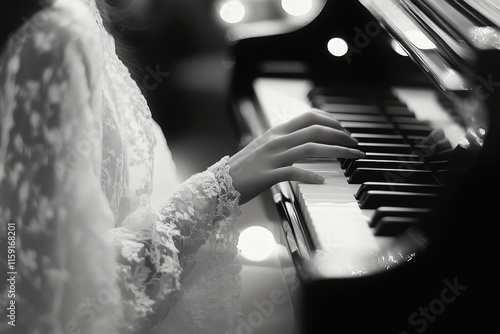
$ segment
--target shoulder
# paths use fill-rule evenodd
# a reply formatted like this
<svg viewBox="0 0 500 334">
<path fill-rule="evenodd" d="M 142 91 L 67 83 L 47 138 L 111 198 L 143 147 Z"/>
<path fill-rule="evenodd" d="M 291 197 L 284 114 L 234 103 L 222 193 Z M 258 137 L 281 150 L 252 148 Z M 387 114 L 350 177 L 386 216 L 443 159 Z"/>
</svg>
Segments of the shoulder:
<svg viewBox="0 0 500 334">
<path fill-rule="evenodd" d="M 41 10 L 24 22 L 23 26 L 11 34 L 0 58 L 0 69 L 4 62 L 18 64 L 18 66 L 7 66 L 7 70 L 12 69 L 16 72 L 21 71 L 28 74 L 36 72 L 43 67 L 50 67 L 54 69 L 73 70 L 75 65 L 82 66 L 87 73 L 87 78 L 92 81 L 96 80 L 102 70 L 103 49 L 100 28 L 89 8 L 80 0 L 55 0 L 52 4 Z M 14 76 L 18 73 L 9 73 Z"/>
<path fill-rule="evenodd" d="M 29 53 L 31 57 L 42 56 L 64 56 L 68 48 L 79 50 L 83 56 L 97 55 L 102 52 L 102 45 L 100 28 L 89 8 L 80 0 L 55 0 L 52 4 L 39 11 L 30 18 L 24 20 L 24 24 L 15 32 L 9 36 L 9 40 L 4 50 L 6 54 L 13 53 Z"/>
<path fill-rule="evenodd" d="M 90 9 L 80 0 L 55 0 L 53 3 L 40 10 L 28 19 L 24 19 L 24 25 L 14 33 L 9 36 L 12 44 L 22 43 L 27 41 L 41 33 L 55 35 L 67 41 L 71 40 L 75 40 L 75 36 L 82 38 L 96 38 L 99 34 L 99 30 L 98 25 Z"/>
<path fill-rule="evenodd" d="M 80 0 L 55 0 L 53 4 L 45 15 L 47 22 L 46 26 L 42 28 L 42 32 L 46 27 L 50 32 L 55 31 L 62 43 L 76 43 L 83 44 L 87 47 L 92 46 L 97 47 L 102 45 L 101 36 L 103 32 L 99 26 L 95 15 L 100 15 L 97 13 L 92 13 L 90 8 Z M 43 12 L 39 13 L 43 16 Z"/>
</svg>

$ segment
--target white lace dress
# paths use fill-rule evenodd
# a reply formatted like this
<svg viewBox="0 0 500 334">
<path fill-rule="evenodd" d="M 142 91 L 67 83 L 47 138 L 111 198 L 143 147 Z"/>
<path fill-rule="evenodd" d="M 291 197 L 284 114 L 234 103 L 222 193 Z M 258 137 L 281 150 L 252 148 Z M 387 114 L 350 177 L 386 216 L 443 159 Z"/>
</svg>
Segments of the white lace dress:
<svg viewBox="0 0 500 334">
<path fill-rule="evenodd" d="M 51 6 L 38 13 L 11 37 L 0 58 L 0 235 L 5 236 L 8 222 L 16 225 L 16 328 L 1 320 L 0 329 L 21 333 L 57 334 L 62 333 L 152 333 L 175 306 L 185 333 L 217 333 L 234 332 L 235 319 L 238 314 L 239 266 L 236 260 L 238 233 L 234 224 L 239 214 L 239 193 L 233 188 L 226 157 L 205 171 L 178 185 L 167 145 L 139 89 L 116 54 L 113 39 L 104 29 L 94 0 L 56 0 Z M 4 310 L 8 302 L 5 282 L 2 286 L 0 308 Z M 6 256 L 1 256 L 0 270 L 7 273 Z M 201 257 L 195 275 L 188 275 Z M 184 283 L 189 281 L 189 289 L 184 289 Z"/>
</svg>

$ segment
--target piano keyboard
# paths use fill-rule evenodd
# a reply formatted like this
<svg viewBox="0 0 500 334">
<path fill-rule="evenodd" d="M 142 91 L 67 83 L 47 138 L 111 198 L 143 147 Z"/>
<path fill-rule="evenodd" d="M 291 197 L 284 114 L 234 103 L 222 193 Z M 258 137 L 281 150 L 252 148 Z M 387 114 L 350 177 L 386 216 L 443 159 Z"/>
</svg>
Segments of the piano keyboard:
<svg viewBox="0 0 500 334">
<path fill-rule="evenodd" d="M 379 253 L 388 248 L 397 236 L 409 227 L 420 224 L 438 199 L 443 188 L 441 183 L 436 177 L 437 172 L 446 168 L 446 160 L 424 161 L 431 148 L 425 140 L 435 128 L 441 128 L 447 138 L 437 145 L 446 150 L 457 144 L 463 132 L 443 109 L 431 92 L 394 89 L 394 95 L 388 94 L 375 101 L 360 97 L 340 96 L 316 90 L 311 91 L 311 84 L 303 80 L 259 79 L 254 85 L 258 101 L 270 126 L 275 126 L 315 107 L 331 113 L 359 142 L 359 149 L 366 152 L 366 158 L 355 161 L 328 159 L 309 159 L 295 163 L 296 167 L 315 172 L 325 178 L 325 183 L 320 185 L 291 182 L 292 189 L 310 235 L 314 248 L 331 260 L 348 262 L 352 259 L 357 259 Z M 422 109 L 415 101 L 422 101 L 422 95 L 427 95 Z"/>
</svg>

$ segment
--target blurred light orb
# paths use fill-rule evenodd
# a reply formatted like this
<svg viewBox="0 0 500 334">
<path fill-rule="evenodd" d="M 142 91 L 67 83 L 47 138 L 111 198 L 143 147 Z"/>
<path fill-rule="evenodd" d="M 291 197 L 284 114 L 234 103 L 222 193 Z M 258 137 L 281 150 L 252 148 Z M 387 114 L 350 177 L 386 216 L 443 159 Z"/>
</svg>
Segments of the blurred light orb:
<svg viewBox="0 0 500 334">
<path fill-rule="evenodd" d="M 242 256 L 251 261 L 256 261 L 254 262 L 262 261 L 266 259 L 270 256 L 274 249 L 276 244 L 272 233 L 267 229 L 263 227 L 259 226 L 252 226 L 243 230 L 240 234 L 238 245 L 240 251 Z"/>
<path fill-rule="evenodd" d="M 396 40 L 392 40 L 391 43 L 391 45 L 395 52 L 402 56 L 408 56 L 408 55 L 404 49 L 402 47 Z"/>
<path fill-rule="evenodd" d="M 293 16 L 302 16 L 307 14 L 312 8 L 312 4 L 313 6 L 312 0 L 281 0 L 281 4 L 284 11 L 290 15 Z"/>
<path fill-rule="evenodd" d="M 232 24 L 242 21 L 245 16 L 246 12 L 245 7 L 240 1 L 235 0 L 231 0 L 226 2 L 221 6 L 219 14 L 222 19 L 226 22 Z"/>
<path fill-rule="evenodd" d="M 327 44 L 327 48 L 330 53 L 334 56 L 339 57 L 341 57 L 347 54 L 348 50 L 348 45 L 343 39 L 339 38 L 331 38 Z"/>
</svg>

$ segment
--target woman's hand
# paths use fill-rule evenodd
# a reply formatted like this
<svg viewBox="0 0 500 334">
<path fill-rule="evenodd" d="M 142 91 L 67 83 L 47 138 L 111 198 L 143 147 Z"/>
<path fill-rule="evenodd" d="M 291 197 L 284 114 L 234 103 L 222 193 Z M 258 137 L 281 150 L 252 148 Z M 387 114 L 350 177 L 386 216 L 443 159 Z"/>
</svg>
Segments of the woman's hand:
<svg viewBox="0 0 500 334">
<path fill-rule="evenodd" d="M 296 162 L 303 159 L 315 157 L 323 157 L 357 159 L 364 157 L 365 153 L 353 148 L 358 144 L 341 125 L 326 112 L 314 109 L 266 132 L 236 154 L 229 159 L 230 173 L 235 189 L 241 193 L 241 203 L 245 203 L 275 184 L 284 181 L 298 181 L 309 183 L 321 184 L 325 181 L 320 175 L 291 166 Z"/>
</svg>

